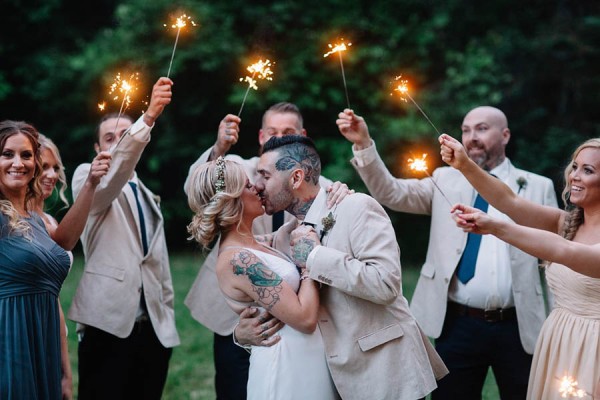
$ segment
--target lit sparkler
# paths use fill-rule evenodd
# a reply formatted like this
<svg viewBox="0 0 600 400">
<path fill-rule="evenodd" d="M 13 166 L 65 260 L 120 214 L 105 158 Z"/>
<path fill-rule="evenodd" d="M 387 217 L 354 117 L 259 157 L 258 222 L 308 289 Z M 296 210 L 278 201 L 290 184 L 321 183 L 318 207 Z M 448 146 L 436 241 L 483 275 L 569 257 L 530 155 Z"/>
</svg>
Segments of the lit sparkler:
<svg viewBox="0 0 600 400">
<path fill-rule="evenodd" d="M 176 37 L 168 70 L 167 77 L 169 77 L 175 52 L 177 45 L 179 36 L 182 28 L 186 27 L 189 22 L 192 26 L 196 26 L 196 23 L 190 18 L 192 17 L 185 14 L 183 14 L 179 17 L 177 17 L 176 22 L 170 27 L 177 30 Z M 167 23 L 163 25 L 167 28 Z"/>
<path fill-rule="evenodd" d="M 433 183 L 451 207 L 452 207 L 452 204 L 438 185 L 433 177 L 429 174 L 428 169 L 427 163 L 425 159 L 427 156 L 427 154 L 423 154 L 422 158 L 414 158 L 416 159 L 410 158 L 408 159 L 409 167 L 412 171 L 424 172 L 431 178 Z"/>
<path fill-rule="evenodd" d="M 328 46 L 331 50 L 323 55 L 324 58 L 334 53 L 338 53 L 343 81 L 346 99 L 347 101 L 347 107 L 351 109 L 350 105 L 347 87 L 342 58 L 342 51 L 346 51 L 348 47 L 352 45 L 352 43 L 345 44 L 343 38 L 341 42 L 342 43 L 333 45 L 328 43 Z"/>
<path fill-rule="evenodd" d="M 240 81 L 244 81 L 248 83 L 248 87 L 245 93 L 240 109 L 238 113 L 238 117 L 240 116 L 244 106 L 250 88 L 257 90 L 256 79 L 254 78 L 261 79 L 272 80 L 273 71 L 270 68 L 272 64 L 268 58 L 264 62 L 261 58 L 259 61 L 247 67 L 247 71 L 251 72 L 253 76 L 247 76 L 243 78 L 240 78 Z"/>
<path fill-rule="evenodd" d="M 411 96 L 408 92 L 408 81 L 400 78 L 402 76 L 397 76 L 394 81 L 399 81 L 399 84 L 393 89 L 401 94 L 401 99 L 406 103 L 406 98 L 402 96 L 408 97 L 430 124 L 434 128 L 438 135 L 440 135 L 440 133 L 436 127 L 427 115 Z"/>
<path fill-rule="evenodd" d="M 559 392 L 562 398 L 582 398 L 589 395 L 588 393 L 583 390 L 578 388 L 578 383 L 573 376 L 564 375 L 560 380 L 559 388 Z"/>
<path fill-rule="evenodd" d="M 110 85 L 108 93 L 112 98 L 115 101 L 122 99 L 120 108 L 115 125 L 115 132 L 117 128 L 120 118 L 123 113 L 132 102 L 132 95 L 137 91 L 140 78 L 137 72 L 131 74 L 128 79 L 123 79 L 120 72 L 118 72 L 112 84 Z M 98 104 L 99 110 L 104 111 L 106 107 L 106 101 Z M 124 136 L 123 134 L 117 145 L 118 145 Z"/>
</svg>

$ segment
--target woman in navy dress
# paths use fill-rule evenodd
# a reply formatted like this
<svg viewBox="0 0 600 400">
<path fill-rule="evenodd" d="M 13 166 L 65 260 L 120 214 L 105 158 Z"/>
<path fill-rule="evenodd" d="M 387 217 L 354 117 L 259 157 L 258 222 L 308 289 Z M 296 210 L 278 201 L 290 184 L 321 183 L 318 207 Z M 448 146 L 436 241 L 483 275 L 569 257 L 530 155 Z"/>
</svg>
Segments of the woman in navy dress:
<svg viewBox="0 0 600 400">
<path fill-rule="evenodd" d="M 31 206 L 42 194 L 39 178 L 42 170 L 37 130 L 26 122 L 2 121 L 0 125 L 0 399 L 62 399 L 61 381 L 62 375 L 61 357 L 59 292 L 70 266 L 70 258 L 66 251 L 51 238 L 40 215 L 34 212 Z M 55 233 L 63 247 L 81 234 L 76 224 L 62 224 Z M 97 169 L 95 174 L 90 173 L 90 194 L 91 198 L 100 178 L 108 169 L 109 156 L 104 164 L 96 162 Z M 82 202 L 79 207 L 69 211 L 67 221 L 80 217 L 86 212 L 86 205 Z"/>
</svg>

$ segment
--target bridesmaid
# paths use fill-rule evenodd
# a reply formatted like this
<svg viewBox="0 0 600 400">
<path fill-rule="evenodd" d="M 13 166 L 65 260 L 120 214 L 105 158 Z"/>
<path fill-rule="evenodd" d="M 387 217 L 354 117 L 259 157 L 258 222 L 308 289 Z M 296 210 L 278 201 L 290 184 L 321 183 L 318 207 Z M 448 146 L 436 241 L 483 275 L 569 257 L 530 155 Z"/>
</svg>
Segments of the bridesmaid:
<svg viewBox="0 0 600 400">
<path fill-rule="evenodd" d="M 77 241 L 81 231 L 74 220 L 85 216 L 89 209 L 86 198 L 71 209 L 54 232 L 58 242 L 52 240 L 40 215 L 35 212 L 35 205 L 42 194 L 40 182 L 42 167 L 37 130 L 31 125 L 24 122 L 5 120 L 0 123 L 0 322 L 3 332 L 0 336 L 0 399 L 63 399 L 61 383 L 63 373 L 60 330 L 61 330 L 59 292 L 70 266 L 70 259 L 63 247 L 71 249 Z M 96 168 L 88 178 L 88 197 L 92 198 L 96 185 L 109 168 L 109 159 L 104 156 L 103 160 L 95 160 Z M 64 393 L 68 399 L 71 393 Z"/>
</svg>

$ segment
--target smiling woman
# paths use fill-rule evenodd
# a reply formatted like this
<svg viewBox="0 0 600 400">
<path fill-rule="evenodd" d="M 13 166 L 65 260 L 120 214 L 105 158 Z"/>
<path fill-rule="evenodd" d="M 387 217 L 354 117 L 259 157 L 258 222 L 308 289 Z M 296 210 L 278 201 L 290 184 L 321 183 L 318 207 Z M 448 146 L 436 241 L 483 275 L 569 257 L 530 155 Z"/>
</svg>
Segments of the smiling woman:
<svg viewBox="0 0 600 400">
<path fill-rule="evenodd" d="M 38 180 L 41 170 L 41 161 L 39 153 L 38 132 L 33 126 L 23 122 L 3 121 L 0 125 L 0 307 L 0 325 L 5 333 L 0 338 L 0 398 L 62 398 L 61 381 L 62 376 L 60 326 L 58 294 L 69 269 L 70 260 L 66 252 L 51 239 L 40 216 L 32 212 L 30 204 L 42 195 Z"/>
</svg>

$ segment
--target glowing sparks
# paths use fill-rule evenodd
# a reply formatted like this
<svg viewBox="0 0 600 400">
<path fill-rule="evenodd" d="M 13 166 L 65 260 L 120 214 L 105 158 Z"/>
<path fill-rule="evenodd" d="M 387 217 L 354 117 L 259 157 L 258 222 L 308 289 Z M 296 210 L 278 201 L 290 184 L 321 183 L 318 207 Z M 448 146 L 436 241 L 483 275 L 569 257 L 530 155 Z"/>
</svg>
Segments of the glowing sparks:
<svg viewBox="0 0 600 400">
<path fill-rule="evenodd" d="M 342 38 L 342 42 L 339 44 L 331 45 L 333 44 L 328 44 L 328 46 L 331 50 L 323 55 L 323 57 L 327 57 L 332 54 L 338 52 L 346 51 L 348 47 L 349 47 L 353 44 L 349 42 L 346 46 Z"/>
<path fill-rule="evenodd" d="M 410 96 L 408 88 L 408 81 L 403 79 L 401 75 L 395 78 L 395 82 L 399 82 L 393 90 L 401 94 L 400 99 L 407 103 L 406 98 L 407 96 L 426 119 L 429 123 L 434 129 L 438 135 L 441 135 L 439 131 L 427 115 L 411 96 Z M 393 95 L 393 93 L 390 94 Z"/>
<path fill-rule="evenodd" d="M 273 71 L 271 70 L 272 62 L 268 59 L 264 60 L 260 59 L 259 61 L 250 65 L 245 69 L 253 75 L 240 78 L 240 81 L 246 82 L 248 83 L 248 87 L 246 91 L 242 102 L 241 107 L 238 113 L 238 117 L 240 116 L 250 88 L 256 90 L 259 88 L 256 84 L 258 79 L 273 81 L 272 80 Z"/>
<path fill-rule="evenodd" d="M 196 27 L 196 23 L 191 19 L 193 17 L 183 14 L 176 18 L 176 22 L 170 28 L 177 29 L 177 33 L 168 70 L 167 77 L 169 77 L 175 52 L 177 45 L 179 36 L 182 29 L 186 27 L 188 23 Z M 167 28 L 167 23 L 163 25 Z"/>
<path fill-rule="evenodd" d="M 438 185 L 433 177 L 429 174 L 428 170 L 428 166 L 426 160 L 427 154 L 423 154 L 421 158 L 412 158 L 412 157 L 408 159 L 408 163 L 410 170 L 419 172 L 423 172 L 427 174 L 427 176 L 431 178 L 431 180 L 436 188 L 438 189 L 440 193 L 452 208 L 452 204 Z"/>
<path fill-rule="evenodd" d="M 344 69 L 342 57 L 342 52 L 347 50 L 347 48 L 353 44 L 349 42 L 347 46 L 344 42 L 344 39 L 342 39 L 340 44 L 328 44 L 328 46 L 331 50 L 323 55 L 323 57 L 327 57 L 332 54 L 337 53 L 339 57 L 340 66 L 342 75 L 345 94 L 347 102 L 347 107 L 351 109 L 350 105 L 347 86 Z"/>
<path fill-rule="evenodd" d="M 412 158 L 408 159 L 409 166 L 411 170 L 422 172 L 428 172 L 428 168 L 427 163 L 425 159 L 427 156 L 427 154 L 423 154 L 422 158 L 418 159 L 414 159 Z"/>
<path fill-rule="evenodd" d="M 125 79 L 122 76 L 120 72 L 118 72 L 109 88 L 108 93 L 112 100 L 117 101 L 121 99 L 121 106 L 116 120 L 115 131 L 118 125 L 119 119 L 124 112 L 131 104 L 133 100 L 132 97 L 139 88 L 140 80 L 140 74 L 137 72 L 130 74 L 129 78 Z M 107 105 L 105 100 L 102 103 L 98 103 L 98 107 L 100 111 L 106 110 Z"/>
<path fill-rule="evenodd" d="M 573 376 L 564 375 L 560 380 L 559 388 L 559 392 L 562 398 L 582 398 L 589 394 L 583 390 L 578 388 L 578 383 Z"/>
</svg>

